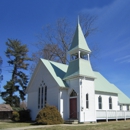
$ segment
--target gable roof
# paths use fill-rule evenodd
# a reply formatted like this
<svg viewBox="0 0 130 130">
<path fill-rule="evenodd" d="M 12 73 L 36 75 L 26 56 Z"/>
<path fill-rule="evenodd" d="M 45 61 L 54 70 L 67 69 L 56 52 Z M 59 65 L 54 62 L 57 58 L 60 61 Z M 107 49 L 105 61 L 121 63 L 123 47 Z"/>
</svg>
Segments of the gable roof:
<svg viewBox="0 0 130 130">
<path fill-rule="evenodd" d="M 114 85 L 112 84 L 98 72 L 93 71 L 93 72 L 96 77 L 95 81 L 94 79 L 95 87 L 95 91 L 105 92 L 112 93 L 117 93 L 119 98 L 119 103 L 124 104 L 130 104 L 130 99 L 120 90 Z M 68 67 L 69 66 L 61 63 L 58 63 L 56 62 L 43 59 L 41 59 L 42 62 L 46 67 L 49 71 L 52 76 L 55 80 L 59 86 L 60 87 L 69 87 L 63 79 L 67 71 Z M 84 71 L 85 67 L 85 65 L 83 69 Z"/>
<path fill-rule="evenodd" d="M 116 91 L 117 93 L 118 91 L 118 95 L 119 103 L 122 104 L 130 104 L 130 98 L 129 98 L 118 88 L 113 84 L 111 84 L 114 89 L 115 87 Z"/>
<path fill-rule="evenodd" d="M 65 75 L 68 68 L 68 66 L 64 64 L 58 63 L 56 62 L 43 59 L 40 59 L 42 62 L 46 67 L 52 76 L 60 87 L 67 87 L 67 84 L 62 80 L 64 76 Z"/>
<path fill-rule="evenodd" d="M 112 88 L 112 84 L 104 77 L 98 72 L 94 72 L 96 77 L 95 82 L 94 80 L 95 84 L 95 90 L 98 91 L 112 93 L 117 93 L 116 89 L 113 87 Z"/>
<path fill-rule="evenodd" d="M 117 93 L 118 95 L 119 103 L 124 104 L 130 104 L 130 98 L 129 98 L 120 90 L 113 84 L 112 84 L 106 79 L 98 72 L 94 72 L 96 76 L 96 78 L 94 82 L 95 82 L 95 91 L 107 92 L 112 93 Z"/>
<path fill-rule="evenodd" d="M 76 28 L 74 36 L 70 47 L 69 52 L 71 54 L 73 54 L 73 52 L 78 52 L 78 50 L 81 50 L 87 53 L 90 53 L 91 51 L 88 46 L 87 44 L 83 33 L 79 23 L 78 23 Z"/>
<path fill-rule="evenodd" d="M 0 104 L 0 111 L 13 111 L 12 107 L 8 104 Z"/>
</svg>

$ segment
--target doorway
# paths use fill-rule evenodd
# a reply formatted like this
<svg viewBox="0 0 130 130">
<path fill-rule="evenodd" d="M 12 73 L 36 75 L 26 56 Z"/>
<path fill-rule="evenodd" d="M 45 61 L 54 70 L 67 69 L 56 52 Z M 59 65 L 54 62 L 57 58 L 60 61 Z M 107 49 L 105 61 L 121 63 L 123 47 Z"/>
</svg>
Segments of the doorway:
<svg viewBox="0 0 130 130">
<path fill-rule="evenodd" d="M 73 91 L 70 93 L 70 99 L 69 103 L 70 109 L 70 118 L 73 119 L 77 119 L 77 92 L 76 94 L 75 90 L 71 90 Z"/>
<path fill-rule="evenodd" d="M 70 118 L 73 119 L 77 119 L 77 98 L 70 98 Z"/>
</svg>

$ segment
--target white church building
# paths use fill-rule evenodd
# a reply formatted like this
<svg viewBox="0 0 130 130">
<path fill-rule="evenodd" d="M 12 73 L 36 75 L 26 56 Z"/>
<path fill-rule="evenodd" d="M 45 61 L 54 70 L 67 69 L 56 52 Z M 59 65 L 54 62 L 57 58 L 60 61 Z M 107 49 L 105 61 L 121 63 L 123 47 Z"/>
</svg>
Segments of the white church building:
<svg viewBox="0 0 130 130">
<path fill-rule="evenodd" d="M 88 46 L 79 23 L 78 23 L 70 48 L 68 52 L 71 58 L 69 65 L 43 59 L 40 59 L 38 64 L 33 74 L 27 89 L 26 91 L 28 95 L 27 106 L 31 111 L 32 120 L 35 120 L 38 113 L 46 104 L 52 105 L 57 107 L 57 108 L 64 120 L 72 119 L 76 119 L 80 122 L 96 122 L 97 120 L 104 119 L 107 121 L 110 119 L 114 119 L 116 120 L 121 119 L 125 119 L 130 118 L 130 99 L 120 90 L 113 84 L 103 77 L 103 75 L 99 72 L 93 71 L 90 62 L 89 55 L 91 51 Z"/>
</svg>

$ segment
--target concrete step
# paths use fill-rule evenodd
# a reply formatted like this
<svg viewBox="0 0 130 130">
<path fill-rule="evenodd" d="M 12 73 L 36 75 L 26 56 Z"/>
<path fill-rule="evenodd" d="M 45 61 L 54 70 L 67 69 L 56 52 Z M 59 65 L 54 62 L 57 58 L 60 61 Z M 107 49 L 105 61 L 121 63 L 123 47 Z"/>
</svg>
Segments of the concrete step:
<svg viewBox="0 0 130 130">
<path fill-rule="evenodd" d="M 68 121 L 63 122 L 66 124 L 78 124 L 78 122 Z"/>
<path fill-rule="evenodd" d="M 64 122 L 66 124 L 78 124 L 78 120 L 73 119 L 69 119 Z"/>
</svg>

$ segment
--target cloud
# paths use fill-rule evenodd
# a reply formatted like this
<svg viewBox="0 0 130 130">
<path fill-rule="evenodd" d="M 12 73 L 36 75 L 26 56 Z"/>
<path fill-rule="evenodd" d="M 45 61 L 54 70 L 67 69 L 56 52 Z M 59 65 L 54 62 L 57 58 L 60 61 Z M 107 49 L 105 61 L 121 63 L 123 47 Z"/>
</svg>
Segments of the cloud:
<svg viewBox="0 0 130 130">
<path fill-rule="evenodd" d="M 130 0 L 118 0 L 114 1 L 110 4 L 103 7 L 97 8 L 88 9 L 84 9 L 83 12 L 89 13 L 93 15 L 94 14 L 98 16 L 98 18 L 96 22 L 96 26 L 101 30 L 100 34 L 98 33 L 95 39 L 95 36 L 94 39 L 98 44 L 99 41 L 100 45 L 100 58 L 104 60 L 104 59 L 108 59 L 106 63 L 104 63 L 105 66 L 107 62 L 107 66 L 111 68 L 111 71 L 108 71 L 106 68 L 104 72 L 104 74 L 105 72 L 107 76 L 106 76 L 108 80 L 112 83 L 113 83 L 126 93 L 130 97 L 129 89 L 130 85 L 130 81 L 128 77 L 130 77 L 130 70 L 129 66 L 130 62 L 130 35 L 129 37 L 130 31 L 130 10 L 129 6 L 130 4 Z M 110 60 L 114 60 L 116 62 L 109 62 L 109 58 Z"/>
<path fill-rule="evenodd" d="M 88 9 L 84 9 L 80 12 L 86 13 L 95 14 L 99 16 L 96 22 L 97 27 L 98 27 L 100 31 L 102 32 L 97 34 L 98 38 L 97 38 L 102 44 L 103 49 L 105 52 L 109 52 L 110 51 L 110 53 L 103 53 L 107 55 L 122 51 L 123 50 L 127 49 L 128 46 L 130 49 L 130 46 L 126 44 L 130 44 L 130 40 L 129 36 L 130 32 L 130 24 L 129 26 L 130 19 L 129 10 L 130 12 L 129 6 L 130 2 L 129 0 L 121 1 L 117 0 L 108 5 L 101 7 L 92 8 Z M 112 50 L 114 51 L 111 52 L 111 50 Z M 101 39 L 98 39 L 99 38 Z"/>
<path fill-rule="evenodd" d="M 130 13 L 129 15 L 130 10 L 129 6 L 130 4 L 130 0 L 121 1 L 117 0 L 113 1 L 113 2 L 102 7 L 98 7 L 92 8 L 87 9 L 87 8 L 82 10 L 81 12 L 86 13 L 94 14 L 98 16 L 98 18 L 96 22 L 96 26 L 102 31 L 96 35 L 96 39 L 94 36 L 94 40 L 98 43 L 99 41 L 100 45 L 100 57 L 101 59 L 106 58 L 112 58 L 115 62 L 120 63 L 130 63 L 130 41 L 130 36 L 129 38 L 130 30 Z"/>
<path fill-rule="evenodd" d="M 130 63 L 130 58 L 125 60 L 124 60 L 119 63 Z"/>
<path fill-rule="evenodd" d="M 100 22 L 105 20 L 105 21 L 109 19 L 109 20 L 112 19 L 114 18 L 112 17 L 117 17 L 121 18 L 118 16 L 117 15 L 117 14 L 121 14 L 124 10 L 125 9 L 129 8 L 130 1 L 128 0 L 122 1 L 116 0 L 114 1 L 110 4 L 106 4 L 106 5 L 101 7 L 87 8 L 82 9 L 80 12 L 85 13 L 94 14 L 98 16 L 99 16 Z"/>
<path fill-rule="evenodd" d="M 128 77 L 130 77 L 130 66 L 129 68 L 130 60 L 130 35 L 129 37 L 130 31 L 130 10 L 129 6 L 130 4 L 130 0 L 114 0 L 113 2 L 108 5 L 102 7 L 88 8 L 82 10 L 81 12 L 84 13 L 88 13 L 91 15 L 97 15 L 98 17 L 95 25 L 97 26 L 99 30 L 98 34 L 94 35 L 92 42 L 100 43 L 100 57 L 99 57 L 103 62 L 105 58 L 105 60 L 104 64 L 102 66 L 101 71 L 105 71 L 103 72 L 106 73 L 106 77 L 109 81 L 117 86 L 126 93 L 130 98 L 130 94 L 128 90 L 130 86 L 130 81 Z M 111 68 L 111 71 L 105 67 L 106 63 L 107 65 L 107 67 Z M 109 62 L 113 60 L 116 62 Z"/>
<path fill-rule="evenodd" d="M 125 56 L 120 58 L 118 58 L 113 61 L 120 61 L 125 60 L 129 58 L 130 58 L 130 55 Z"/>
<path fill-rule="evenodd" d="M 124 63 L 130 63 L 130 55 L 126 55 L 126 56 L 121 57 L 114 60 L 115 62 Z"/>
<path fill-rule="evenodd" d="M 102 53 L 104 53 L 101 57 L 101 58 L 111 56 L 115 54 L 119 54 L 120 53 L 125 54 L 123 53 L 127 51 L 125 50 L 129 50 L 130 46 L 130 42 L 129 44 L 123 45 L 119 47 L 118 46 L 114 48 L 113 48 L 110 50 L 108 51 L 107 49 L 107 54 L 105 49 Z M 118 58 L 117 57 L 117 59 L 118 59 Z"/>
</svg>

